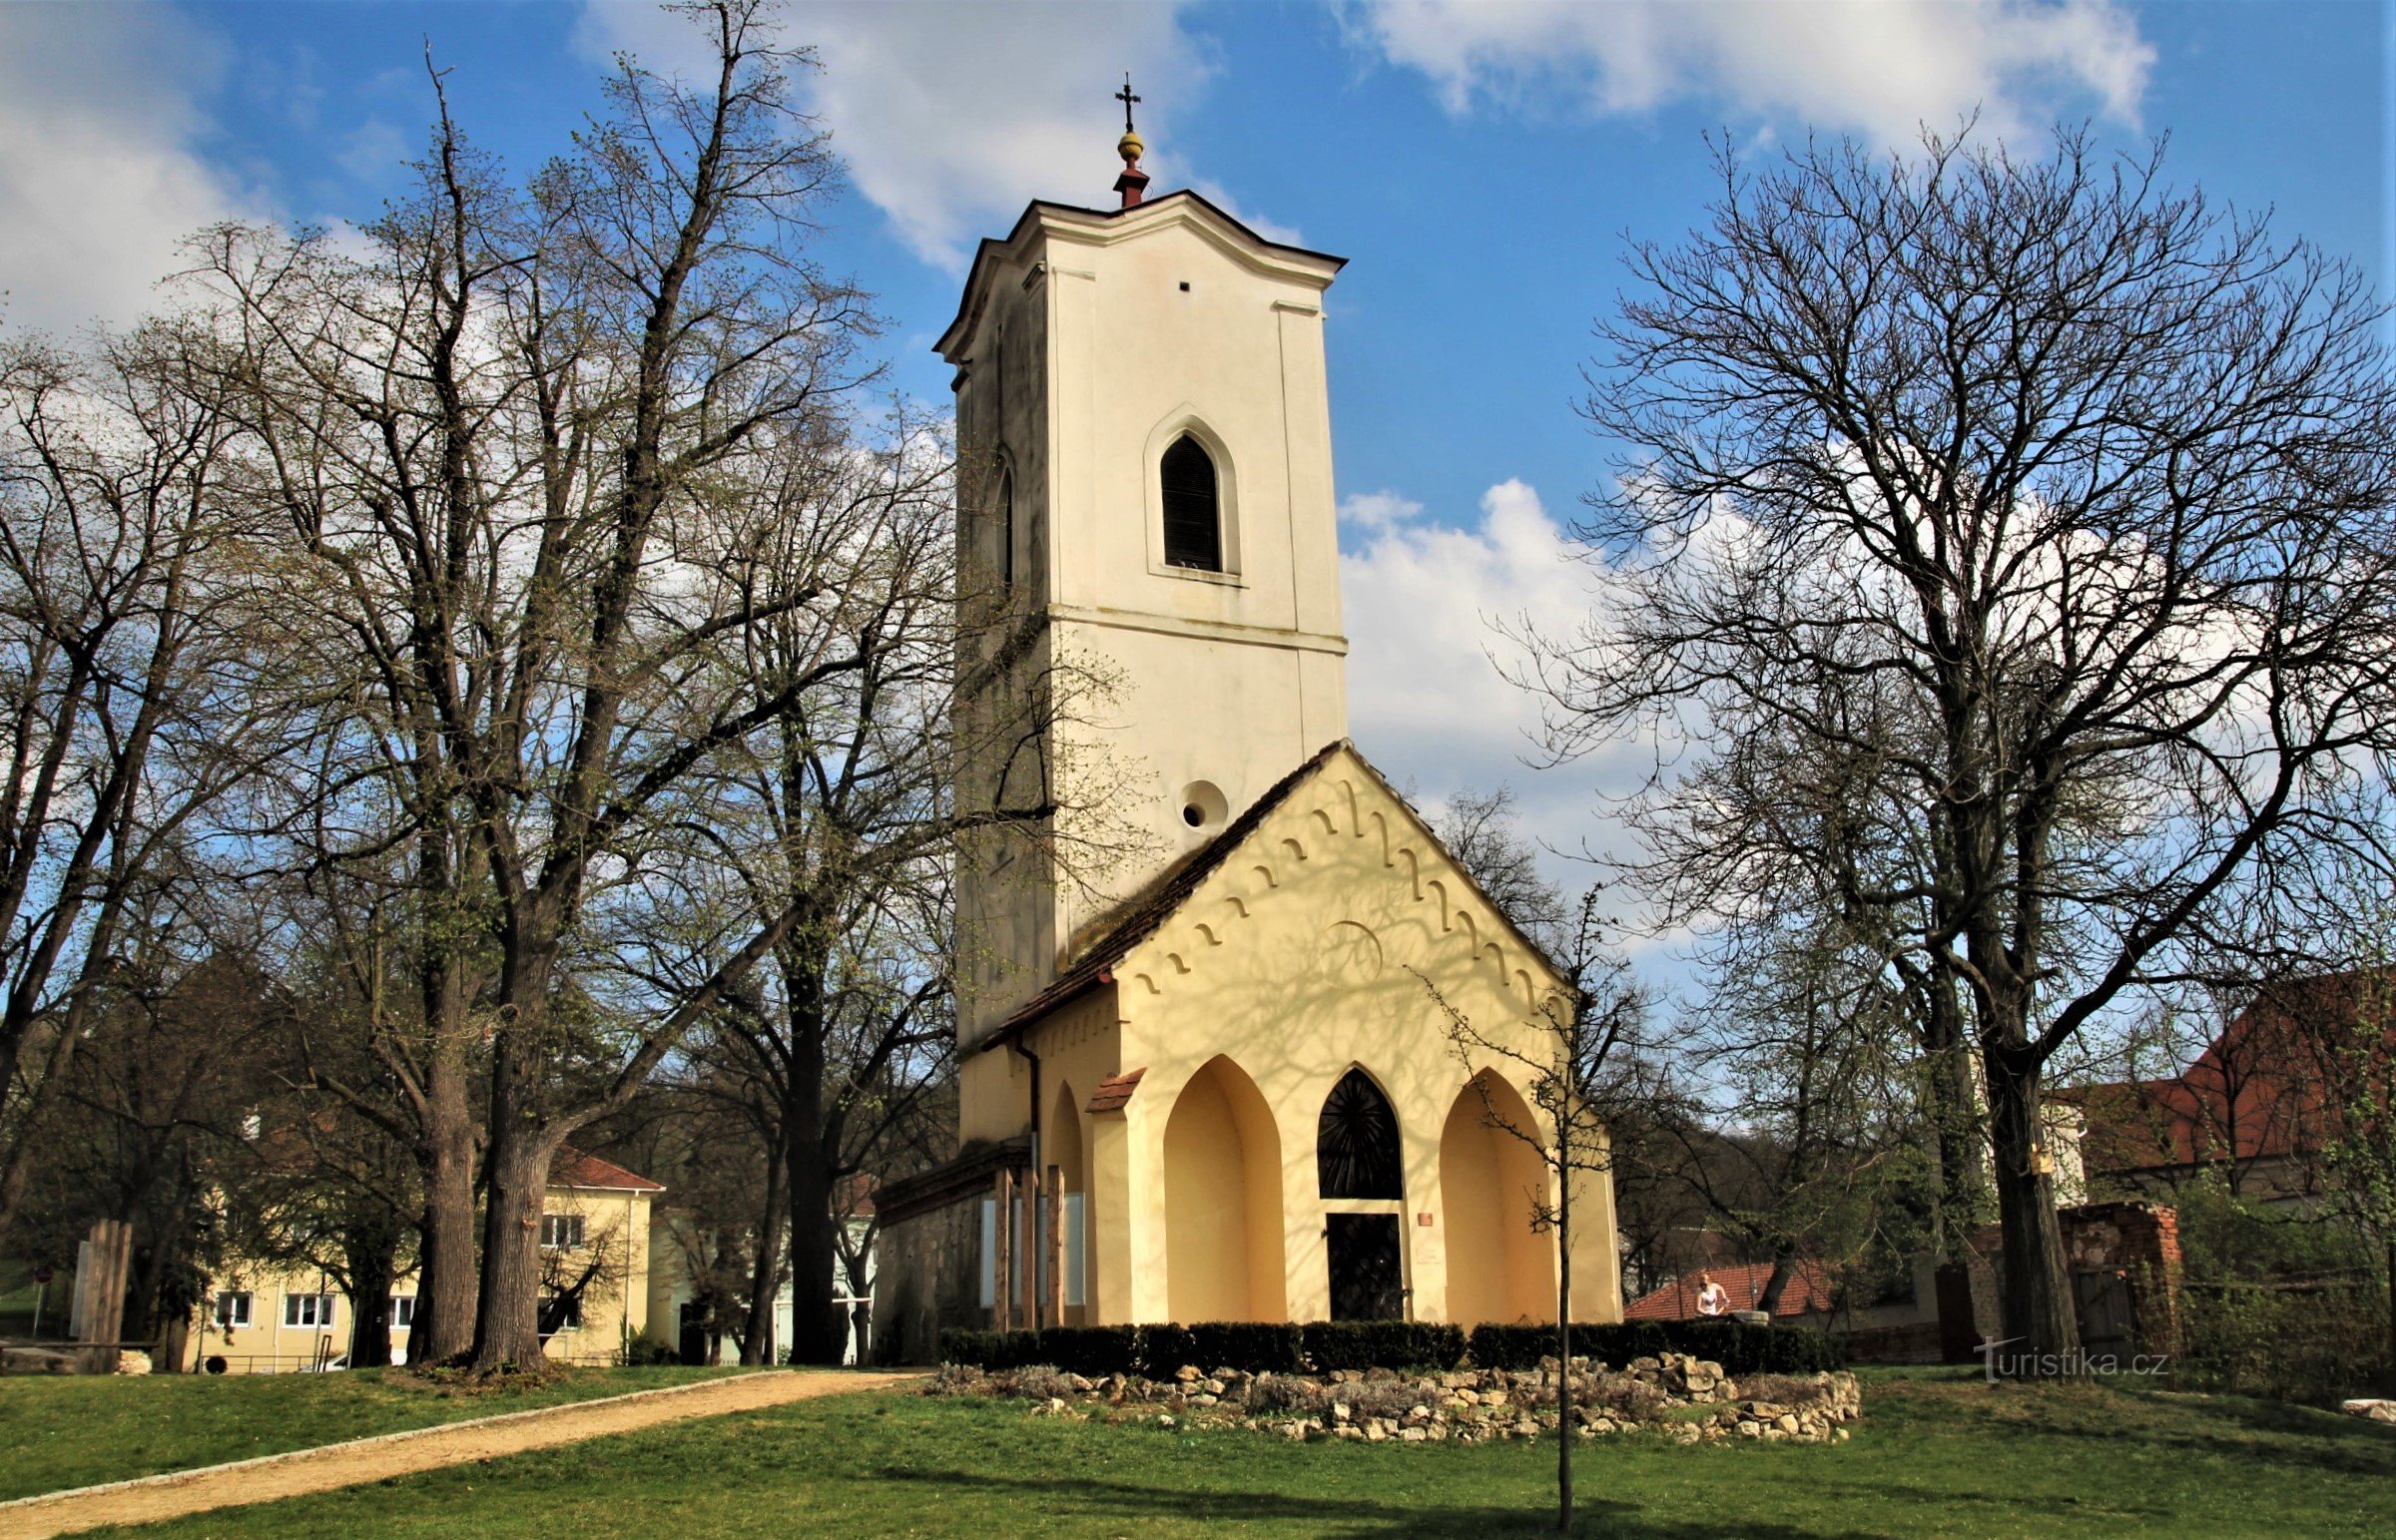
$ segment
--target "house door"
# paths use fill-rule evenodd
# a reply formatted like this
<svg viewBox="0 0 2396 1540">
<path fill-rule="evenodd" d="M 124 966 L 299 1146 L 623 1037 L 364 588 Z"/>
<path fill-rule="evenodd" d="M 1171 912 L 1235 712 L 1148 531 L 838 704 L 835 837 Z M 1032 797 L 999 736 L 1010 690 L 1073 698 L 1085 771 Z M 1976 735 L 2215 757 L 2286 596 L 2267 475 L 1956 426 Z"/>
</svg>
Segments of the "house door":
<svg viewBox="0 0 2396 1540">
<path fill-rule="evenodd" d="M 2132 1299 L 2125 1273 L 2116 1269 L 2077 1270 L 2072 1277 L 2083 1350 L 2093 1357 L 2127 1355 L 2134 1350 L 2135 1322 Z"/>
<path fill-rule="evenodd" d="M 1335 1214 L 1326 1216 L 1332 1318 L 1337 1319 L 1396 1319 L 1405 1318 L 1401 1217 L 1393 1214 Z"/>
<path fill-rule="evenodd" d="M 680 1307 L 678 1348 L 681 1361 L 687 1365 L 704 1364 L 707 1360 L 707 1310 L 695 1302 L 684 1302 Z"/>
</svg>

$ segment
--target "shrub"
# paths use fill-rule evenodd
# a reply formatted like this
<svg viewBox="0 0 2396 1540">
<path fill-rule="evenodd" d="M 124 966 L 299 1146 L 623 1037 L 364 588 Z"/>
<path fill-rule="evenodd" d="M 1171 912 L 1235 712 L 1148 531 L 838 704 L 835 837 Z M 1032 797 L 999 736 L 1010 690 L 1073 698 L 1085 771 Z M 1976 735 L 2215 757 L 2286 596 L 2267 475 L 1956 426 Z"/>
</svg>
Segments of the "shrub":
<svg viewBox="0 0 2396 1540">
<path fill-rule="evenodd" d="M 680 1352 L 674 1345 L 643 1336 L 633 1338 L 624 1350 L 623 1360 L 627 1365 L 636 1366 L 675 1365 L 681 1362 Z"/>
<path fill-rule="evenodd" d="M 1300 1326 L 1275 1322 L 1207 1322 L 1192 1325 L 1187 1329 L 1195 1356 L 1187 1360 L 1209 1370 L 1226 1366 L 1246 1373 L 1293 1372 L 1302 1367 Z M 1170 1374 L 1179 1364 L 1152 1367 L 1153 1374 Z"/>
<path fill-rule="evenodd" d="M 1735 1376 L 1756 1373 L 1804 1374 L 1841 1368 L 1846 1360 L 1842 1341 L 1819 1328 L 1781 1325 L 1761 1326 L 1725 1321 L 1669 1322 L 1670 1349 L 1719 1362 L 1727 1373 Z"/>
<path fill-rule="evenodd" d="M 1039 1360 L 1067 1372 L 1096 1378 L 1119 1373 L 1129 1375 L 1141 1372 L 1140 1327 L 1130 1325 L 1052 1327 L 1038 1333 Z"/>
<path fill-rule="evenodd" d="M 992 1372 L 1023 1366 L 1040 1361 L 1038 1332 L 1027 1330 L 1009 1330 L 949 1329 L 939 1335 L 939 1350 L 942 1361 L 974 1365 Z"/>
<path fill-rule="evenodd" d="M 1153 1378 L 1170 1378 L 1183 1365 L 1212 1366 L 1199 1364 L 1197 1344 L 1191 1331 L 1179 1324 L 1149 1324 L 1140 1328 L 1142 1372 Z"/>
<path fill-rule="evenodd" d="M 1449 1323 L 1397 1321 L 1321 1321 L 1307 1324 L 1300 1330 L 1305 1354 L 1316 1370 L 1387 1368 L 1453 1368 L 1464 1355 L 1467 1340 L 1461 1328 Z"/>
<path fill-rule="evenodd" d="M 1844 1349 L 1838 1339 L 1816 1327 L 1756 1326 L 1730 1321 L 1638 1321 L 1572 1325 L 1572 1353 L 1622 1367 L 1635 1358 L 1676 1351 L 1715 1361 L 1733 1376 L 1762 1372 L 1807 1373 L 1838 1368 L 1844 1365 Z M 1476 1328 L 1470 1341 L 1473 1361 L 1484 1368 L 1527 1369 L 1554 1353 L 1555 1333 L 1552 1326 L 1487 1324 Z"/>
</svg>

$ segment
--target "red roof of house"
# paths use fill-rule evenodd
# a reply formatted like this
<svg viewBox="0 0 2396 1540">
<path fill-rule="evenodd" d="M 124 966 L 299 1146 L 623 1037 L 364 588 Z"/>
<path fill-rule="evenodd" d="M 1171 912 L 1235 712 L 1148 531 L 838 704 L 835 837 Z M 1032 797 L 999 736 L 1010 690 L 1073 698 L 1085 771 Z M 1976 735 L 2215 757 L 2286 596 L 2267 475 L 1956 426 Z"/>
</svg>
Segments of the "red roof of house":
<svg viewBox="0 0 2396 1540">
<path fill-rule="evenodd" d="M 665 1187 L 613 1163 L 570 1147 L 560 1148 L 552 1164 L 549 1181 L 552 1186 L 657 1193 L 666 1191 Z"/>
<path fill-rule="evenodd" d="M 1833 1303 L 1827 1274 L 1820 1264 L 1809 1260 L 1799 1260 L 1773 1313 L 1782 1317 L 1830 1311 Z M 1638 1298 L 1624 1309 L 1624 1319 L 1676 1320 L 1697 1318 L 1698 1279 L 1693 1274 Z M 1730 1310 L 1755 1310 L 1773 1272 L 1771 1263 L 1711 1268 L 1710 1276 L 1728 1294 Z"/>
<path fill-rule="evenodd" d="M 2122 1172 L 2313 1153 L 2321 1148 L 2337 1116 L 2332 1087 L 2345 1067 L 2329 1062 L 2346 1034 L 2322 1029 L 2349 1026 L 2366 1012 L 2389 1012 L 2388 992 L 2396 980 L 2378 972 L 2329 975 L 2279 986 L 2242 1010 L 2196 1061 L 2177 1077 L 2091 1086 L 2072 1094 L 2088 1118 L 2082 1158 L 2092 1172 Z M 2396 1028 L 2391 1029 L 2385 1056 L 2396 1055 Z"/>
</svg>

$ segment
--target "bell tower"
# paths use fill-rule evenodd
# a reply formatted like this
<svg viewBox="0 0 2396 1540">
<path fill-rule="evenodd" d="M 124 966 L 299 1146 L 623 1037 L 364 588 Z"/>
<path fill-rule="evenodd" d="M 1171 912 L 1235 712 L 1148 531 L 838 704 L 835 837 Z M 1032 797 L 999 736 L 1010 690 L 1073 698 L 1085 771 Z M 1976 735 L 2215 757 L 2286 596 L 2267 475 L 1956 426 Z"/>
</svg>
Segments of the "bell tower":
<svg viewBox="0 0 2396 1540">
<path fill-rule="evenodd" d="M 1190 191 L 1148 199 L 1127 81 L 1117 208 L 1100 210 L 1035 201 L 1004 239 L 983 241 L 938 351 L 953 367 L 959 461 L 959 555 L 969 639 L 958 703 L 959 795 L 993 806 L 1054 808 L 1048 816 L 969 837 L 958 868 L 960 1040 L 970 1046 L 1053 979 L 1110 917 L 1347 728 L 1322 298 L 1344 259 L 1268 241 Z M 1011 733 L 1030 701 L 1037 720 Z"/>
</svg>

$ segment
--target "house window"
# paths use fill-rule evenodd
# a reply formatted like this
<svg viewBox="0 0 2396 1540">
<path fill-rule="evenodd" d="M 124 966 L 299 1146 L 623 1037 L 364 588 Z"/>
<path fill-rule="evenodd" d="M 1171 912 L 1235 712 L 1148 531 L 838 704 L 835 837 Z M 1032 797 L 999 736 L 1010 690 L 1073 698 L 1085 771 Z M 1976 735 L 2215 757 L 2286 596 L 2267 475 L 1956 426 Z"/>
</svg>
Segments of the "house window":
<svg viewBox="0 0 2396 1540">
<path fill-rule="evenodd" d="M 578 1250 L 584 1244 L 584 1221 L 581 1215 L 548 1214 L 543 1216 L 540 1246 L 545 1250 Z"/>
<path fill-rule="evenodd" d="M 216 1298 L 214 1315 L 217 1326 L 221 1329 L 249 1326 L 252 1322 L 253 1294 L 248 1291 L 221 1291 Z"/>
<path fill-rule="evenodd" d="M 1170 566 L 1217 573 L 1223 568 L 1217 469 L 1211 457 L 1195 438 L 1184 434 L 1165 451 L 1159 467 L 1163 509 L 1165 562 Z"/>
<path fill-rule="evenodd" d="M 331 1327 L 334 1317 L 334 1294 L 286 1294 L 284 1300 L 284 1325 L 291 1327 Z"/>
<path fill-rule="evenodd" d="M 404 1329 L 412 1327 L 416 1296 L 392 1294 L 389 1299 L 391 1328 Z"/>
</svg>

